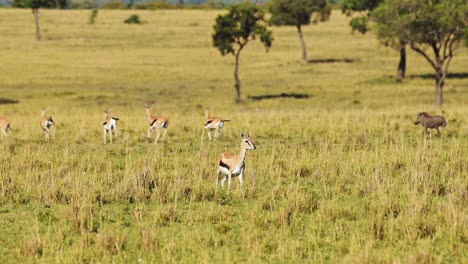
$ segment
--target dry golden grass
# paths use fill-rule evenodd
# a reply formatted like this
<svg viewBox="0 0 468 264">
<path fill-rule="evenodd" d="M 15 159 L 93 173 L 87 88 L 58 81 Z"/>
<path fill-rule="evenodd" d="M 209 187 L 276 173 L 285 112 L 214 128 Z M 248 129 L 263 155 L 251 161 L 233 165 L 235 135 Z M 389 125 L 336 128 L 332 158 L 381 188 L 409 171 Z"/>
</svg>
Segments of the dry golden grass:
<svg viewBox="0 0 468 264">
<path fill-rule="evenodd" d="M 304 31 L 311 59 L 346 59 L 352 62 L 300 64 L 299 39 L 293 27 L 274 28 L 275 45 L 267 54 L 259 43 L 250 43 L 241 59 L 241 75 L 244 97 L 285 93 L 304 93 L 311 96 L 306 99 L 276 99 L 233 104 L 233 58 L 221 56 L 211 45 L 212 24 L 219 11 L 99 11 L 95 25 L 87 25 L 89 11 L 40 10 L 44 41 L 35 42 L 33 18 L 29 10 L 0 9 L 0 73 L 0 98 L 20 100 L 18 104 L 0 105 L 0 115 L 10 118 L 14 132 L 0 146 L 0 261 L 5 262 L 280 262 L 430 263 L 467 261 L 468 244 L 468 127 L 466 122 L 468 78 L 450 78 L 446 83 L 444 112 L 449 126 L 439 135 L 422 136 L 422 128 L 412 124 L 419 111 L 433 111 L 434 81 L 423 76 L 432 73 L 429 65 L 414 53 L 408 52 L 408 74 L 414 76 L 400 83 L 392 80 L 398 61 L 397 52 L 380 46 L 372 35 L 351 35 L 345 16 L 335 11 L 330 22 L 307 27 Z M 236 179 L 231 194 L 215 187 L 215 160 L 222 151 L 237 151 L 240 131 L 253 131 L 258 150 L 248 153 L 244 190 L 239 189 Z M 167 141 L 157 146 L 147 142 L 144 102 L 155 101 L 156 112 L 171 119 Z M 230 119 L 217 143 L 200 142 L 204 119 L 202 106 L 213 106 L 213 113 Z M 109 107 L 119 119 L 120 137 L 111 145 L 102 145 L 102 110 Z M 39 128 L 40 108 L 48 107 L 57 124 L 55 138 L 47 142 Z M 460 49 L 449 71 L 465 77 L 468 63 L 467 49 Z M 148 23 L 128 26 L 122 22 L 134 12 Z"/>
</svg>

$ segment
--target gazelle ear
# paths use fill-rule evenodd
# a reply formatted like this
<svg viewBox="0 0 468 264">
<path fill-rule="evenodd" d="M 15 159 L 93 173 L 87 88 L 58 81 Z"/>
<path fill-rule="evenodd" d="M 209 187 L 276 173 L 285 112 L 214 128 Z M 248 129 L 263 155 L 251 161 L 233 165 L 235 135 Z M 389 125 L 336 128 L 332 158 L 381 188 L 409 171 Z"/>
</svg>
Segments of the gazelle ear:
<svg viewBox="0 0 468 264">
<path fill-rule="evenodd" d="M 243 140 L 244 137 L 244 133 L 242 132 L 241 131 L 240 135 Z"/>
<path fill-rule="evenodd" d="M 252 139 L 253 135 L 252 137 L 253 134 L 250 132 L 249 131 L 247 135 L 249 139 Z"/>
</svg>

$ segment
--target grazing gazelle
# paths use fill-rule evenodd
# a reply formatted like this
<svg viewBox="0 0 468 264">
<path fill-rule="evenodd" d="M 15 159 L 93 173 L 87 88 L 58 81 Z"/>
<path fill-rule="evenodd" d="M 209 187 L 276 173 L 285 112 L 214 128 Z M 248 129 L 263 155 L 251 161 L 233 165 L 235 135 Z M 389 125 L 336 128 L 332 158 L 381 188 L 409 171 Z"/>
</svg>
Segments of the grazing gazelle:
<svg viewBox="0 0 468 264">
<path fill-rule="evenodd" d="M 145 107 L 148 118 L 150 123 L 149 126 L 147 136 L 148 139 L 151 139 L 151 135 L 153 130 L 156 129 L 157 133 L 157 136 L 155 140 L 154 144 L 157 144 L 159 140 L 160 136 L 160 129 L 164 129 L 164 132 L 161 141 L 164 140 L 165 136 L 166 136 L 169 123 L 168 119 L 165 117 L 161 116 L 153 115 L 148 104 L 145 104 Z"/>
<path fill-rule="evenodd" d="M 217 138 L 223 127 L 225 122 L 229 122 L 231 120 L 220 118 L 222 117 L 211 117 L 210 111 L 207 109 L 203 109 L 205 110 L 205 114 L 206 122 L 204 128 L 204 129 L 208 129 L 208 136 L 210 141 L 212 140 L 216 141 Z M 215 130 L 214 139 L 211 135 L 211 134 L 214 129 Z M 203 129 L 202 138 L 203 139 L 204 130 Z"/>
<path fill-rule="evenodd" d="M 2 117 L 0 117 L 0 129 L 2 132 L 2 136 L 7 137 L 8 135 L 9 130 L 11 130 L 10 123 L 6 118 Z"/>
<path fill-rule="evenodd" d="M 218 162 L 218 169 L 216 175 L 216 184 L 218 185 L 219 181 L 221 181 L 221 186 L 224 187 L 225 180 L 228 180 L 228 191 L 229 193 L 231 182 L 231 177 L 238 177 L 241 187 L 243 183 L 243 171 L 244 173 L 246 155 L 248 150 L 255 150 L 256 148 L 255 144 L 252 141 L 250 135 L 245 136 L 241 131 L 241 148 L 239 154 L 228 153 L 226 152 L 222 154 Z"/>
<path fill-rule="evenodd" d="M 40 126 L 44 132 L 47 139 L 51 138 L 50 137 L 50 128 L 55 124 L 51 116 L 47 115 L 47 112 L 49 108 L 45 109 L 41 109 L 41 116 L 42 118 L 40 122 Z"/>
<path fill-rule="evenodd" d="M 104 134 L 103 136 L 104 144 L 106 144 L 107 135 L 109 135 L 111 145 L 113 142 L 113 136 L 112 134 L 114 130 L 115 132 L 115 138 L 117 138 L 117 122 L 119 119 L 115 117 L 110 117 L 108 109 L 104 111 L 105 120 L 103 124 L 103 130 Z"/>
</svg>

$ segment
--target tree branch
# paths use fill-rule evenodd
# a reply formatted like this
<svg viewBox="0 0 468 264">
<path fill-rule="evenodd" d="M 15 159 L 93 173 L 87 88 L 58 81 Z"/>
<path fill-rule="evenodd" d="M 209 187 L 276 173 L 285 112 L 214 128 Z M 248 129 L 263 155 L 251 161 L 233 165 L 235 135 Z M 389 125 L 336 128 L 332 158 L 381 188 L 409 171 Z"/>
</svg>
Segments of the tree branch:
<svg viewBox="0 0 468 264">
<path fill-rule="evenodd" d="M 437 71 L 437 68 L 435 64 L 426 53 L 415 45 L 413 41 L 410 45 L 412 49 L 424 57 L 431 65 L 434 69 L 435 70 Z"/>
</svg>

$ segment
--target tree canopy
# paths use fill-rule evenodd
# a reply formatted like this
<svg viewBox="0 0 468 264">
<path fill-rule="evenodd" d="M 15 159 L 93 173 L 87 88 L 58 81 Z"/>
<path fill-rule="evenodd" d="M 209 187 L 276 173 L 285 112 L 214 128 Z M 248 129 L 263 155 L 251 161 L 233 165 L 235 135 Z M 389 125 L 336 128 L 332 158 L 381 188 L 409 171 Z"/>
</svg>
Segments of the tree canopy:
<svg viewBox="0 0 468 264">
<path fill-rule="evenodd" d="M 21 8 L 30 8 L 34 9 L 45 8 L 62 8 L 60 9 L 66 8 L 70 5 L 70 1 L 68 0 L 14 0 L 12 4 L 16 7 Z"/>
<path fill-rule="evenodd" d="M 378 6 L 384 0 L 342 0 L 341 5 L 342 11 L 348 15 L 350 15 L 354 12 L 360 12 L 364 14 L 358 16 L 351 19 L 349 23 L 353 31 L 357 31 L 364 34 L 369 30 L 369 23 L 368 14 Z"/>
<path fill-rule="evenodd" d="M 272 15 L 271 20 L 272 23 L 279 26 L 284 25 L 298 26 L 311 24 L 311 22 L 316 23 L 325 21 L 329 19 L 331 11 L 330 7 L 325 0 L 272 0 L 270 7 L 270 11 Z"/>
<path fill-rule="evenodd" d="M 267 49 L 271 47 L 273 38 L 272 37 L 272 32 L 267 30 L 264 12 L 253 4 L 243 3 L 231 7 L 228 14 L 224 15 L 219 15 L 216 19 L 216 23 L 213 28 L 215 32 L 212 37 L 214 46 L 217 47 L 223 56 L 230 53 L 234 55 L 240 51 L 250 40 L 255 40 L 258 36 L 261 42 Z"/>
</svg>

